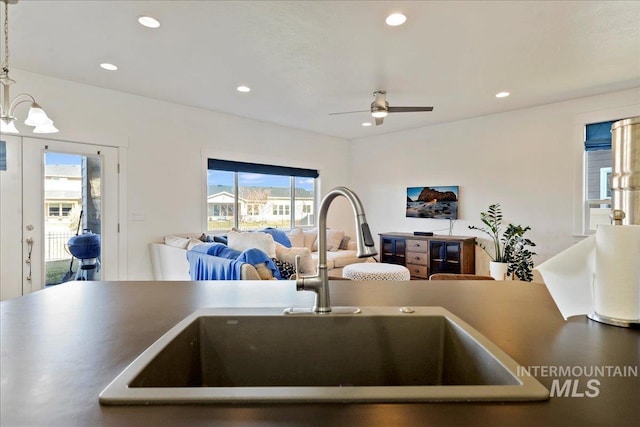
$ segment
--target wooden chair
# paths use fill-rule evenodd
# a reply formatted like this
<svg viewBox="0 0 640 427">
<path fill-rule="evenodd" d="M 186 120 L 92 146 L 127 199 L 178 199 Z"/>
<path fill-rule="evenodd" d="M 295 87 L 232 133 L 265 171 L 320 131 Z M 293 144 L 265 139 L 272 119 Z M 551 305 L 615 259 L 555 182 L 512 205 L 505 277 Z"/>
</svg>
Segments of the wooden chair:
<svg viewBox="0 0 640 427">
<path fill-rule="evenodd" d="M 495 280 L 492 276 L 488 276 L 469 274 L 464 274 L 442 273 L 437 273 L 430 275 L 429 280 Z"/>
</svg>

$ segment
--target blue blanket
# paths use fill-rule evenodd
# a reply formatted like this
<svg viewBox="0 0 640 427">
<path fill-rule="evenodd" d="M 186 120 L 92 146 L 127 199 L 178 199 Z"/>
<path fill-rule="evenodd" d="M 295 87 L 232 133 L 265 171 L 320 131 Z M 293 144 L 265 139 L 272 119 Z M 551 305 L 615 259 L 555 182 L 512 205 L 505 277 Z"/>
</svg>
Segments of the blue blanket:
<svg viewBox="0 0 640 427">
<path fill-rule="evenodd" d="M 279 280 L 282 278 L 278 269 L 272 259 L 265 253 L 258 249 L 248 249 L 242 252 L 229 248 L 225 245 L 220 243 L 204 243 L 206 244 L 197 245 L 187 252 L 187 257 L 190 267 L 190 275 L 192 280 L 241 280 L 241 268 L 244 263 L 255 265 L 264 263 L 272 272 L 274 277 Z"/>
<path fill-rule="evenodd" d="M 189 250 L 186 255 L 189 262 L 189 273 L 192 280 L 241 280 L 241 268 L 243 263 L 235 260 L 212 256 L 195 251 Z"/>
<path fill-rule="evenodd" d="M 238 257 L 241 252 L 230 248 L 224 244 L 216 242 L 209 243 L 205 243 L 194 246 L 190 251 L 221 257 L 229 259 L 234 259 Z"/>
</svg>

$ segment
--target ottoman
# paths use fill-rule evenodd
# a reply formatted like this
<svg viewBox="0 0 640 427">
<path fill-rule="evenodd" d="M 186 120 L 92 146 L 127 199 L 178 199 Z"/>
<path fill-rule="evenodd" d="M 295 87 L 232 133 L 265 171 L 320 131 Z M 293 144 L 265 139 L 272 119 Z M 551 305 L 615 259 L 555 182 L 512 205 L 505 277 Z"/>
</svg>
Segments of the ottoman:
<svg viewBox="0 0 640 427">
<path fill-rule="evenodd" d="M 383 280 L 406 281 L 410 280 L 410 271 L 405 267 L 397 264 L 381 263 L 366 262 L 346 265 L 343 269 L 342 277 L 352 280 Z"/>
</svg>

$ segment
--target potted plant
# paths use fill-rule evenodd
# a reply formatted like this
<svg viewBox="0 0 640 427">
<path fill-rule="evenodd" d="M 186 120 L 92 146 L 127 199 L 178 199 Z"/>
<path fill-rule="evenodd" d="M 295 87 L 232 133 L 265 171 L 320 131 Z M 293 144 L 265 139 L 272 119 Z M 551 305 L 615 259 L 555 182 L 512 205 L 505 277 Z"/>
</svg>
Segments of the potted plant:
<svg viewBox="0 0 640 427">
<path fill-rule="evenodd" d="M 492 262 L 502 264 L 502 266 L 491 265 L 492 270 L 497 271 L 502 268 L 505 273 L 492 272 L 492 276 L 499 276 L 503 274 L 510 276 L 514 275 L 524 281 L 532 281 L 533 277 L 532 271 L 534 266 L 532 258 L 535 253 L 528 249 L 537 245 L 523 235 L 532 228 L 528 226 L 524 227 L 509 223 L 503 232 L 503 217 L 500 204 L 491 204 L 487 212 L 481 212 L 480 216 L 484 227 L 469 226 L 470 229 L 478 230 L 486 234 L 492 239 L 493 249 L 491 253 L 482 242 L 476 241 L 476 245 L 482 248 L 489 256 Z"/>
</svg>

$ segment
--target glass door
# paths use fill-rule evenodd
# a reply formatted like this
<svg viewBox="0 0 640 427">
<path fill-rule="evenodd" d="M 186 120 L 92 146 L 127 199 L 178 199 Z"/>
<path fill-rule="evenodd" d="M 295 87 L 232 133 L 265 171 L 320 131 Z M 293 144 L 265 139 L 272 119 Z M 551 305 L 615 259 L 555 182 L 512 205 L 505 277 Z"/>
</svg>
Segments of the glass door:
<svg viewBox="0 0 640 427">
<path fill-rule="evenodd" d="M 460 242 L 451 242 L 431 240 L 429 252 L 430 256 L 430 274 L 441 273 L 450 273 L 459 274 L 461 273 L 460 256 Z"/>
<path fill-rule="evenodd" d="M 23 144 L 23 255 L 24 261 L 23 294 L 74 280 L 104 280 L 117 275 L 117 148 L 25 138 Z"/>
</svg>

